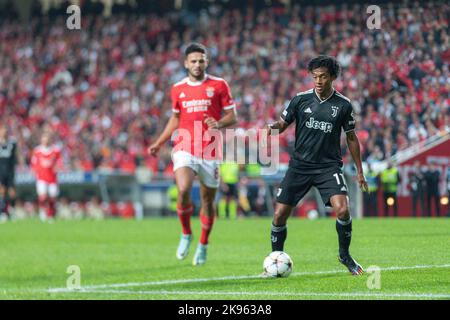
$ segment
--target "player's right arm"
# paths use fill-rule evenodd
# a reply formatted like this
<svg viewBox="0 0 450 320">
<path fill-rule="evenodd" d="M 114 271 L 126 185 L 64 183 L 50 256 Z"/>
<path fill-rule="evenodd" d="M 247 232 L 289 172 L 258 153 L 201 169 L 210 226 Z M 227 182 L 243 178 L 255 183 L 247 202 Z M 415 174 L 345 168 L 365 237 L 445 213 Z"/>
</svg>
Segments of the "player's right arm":
<svg viewBox="0 0 450 320">
<path fill-rule="evenodd" d="M 153 156 L 157 156 L 156 155 L 163 144 L 167 142 L 171 137 L 173 133 L 179 126 L 179 113 L 173 113 L 167 124 L 166 124 L 165 128 L 162 133 L 154 143 L 148 148 L 148 152 Z"/>
<path fill-rule="evenodd" d="M 269 136 L 271 135 L 280 134 L 284 132 L 288 127 L 290 124 L 286 122 L 283 120 L 279 120 L 279 121 L 267 125 L 266 129 L 268 130 L 268 134 Z M 276 131 L 277 130 L 279 131 Z"/>
<path fill-rule="evenodd" d="M 268 124 L 266 129 L 268 130 L 268 135 L 280 134 L 284 132 L 289 126 L 290 124 L 296 120 L 296 110 L 298 105 L 301 98 L 298 94 L 297 96 L 293 98 L 290 102 L 288 106 L 283 112 L 280 117 L 280 118 L 281 119 L 274 123 Z"/>
<path fill-rule="evenodd" d="M 178 93 L 175 85 L 171 89 L 170 96 L 171 94 L 172 110 L 172 115 L 169 120 L 160 136 L 157 139 L 148 149 L 148 153 L 152 155 L 152 156 L 156 156 L 160 149 L 162 145 L 168 141 L 171 137 L 174 131 L 179 128 L 180 116 L 181 108 L 178 99 Z"/>
</svg>

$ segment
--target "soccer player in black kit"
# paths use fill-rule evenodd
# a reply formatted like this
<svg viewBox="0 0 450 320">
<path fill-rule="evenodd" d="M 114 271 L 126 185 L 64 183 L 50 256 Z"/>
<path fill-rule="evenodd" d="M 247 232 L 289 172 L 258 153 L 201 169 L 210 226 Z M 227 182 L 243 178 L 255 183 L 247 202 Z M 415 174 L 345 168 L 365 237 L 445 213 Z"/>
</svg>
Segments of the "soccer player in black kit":
<svg viewBox="0 0 450 320">
<path fill-rule="evenodd" d="M 337 61 L 332 57 L 321 55 L 311 60 L 308 65 L 308 70 L 313 78 L 315 88 L 298 94 L 290 102 L 288 106 L 283 112 L 279 121 L 268 125 L 268 135 L 282 133 L 291 123 L 295 122 L 296 128 L 295 148 L 290 160 L 288 169 L 277 193 L 277 201 L 271 231 L 272 251 L 283 251 L 284 245 L 287 235 L 287 220 L 292 210 L 313 185 L 317 188 L 325 205 L 331 205 L 337 216 L 336 224 L 339 246 L 339 261 L 346 266 L 353 276 L 363 274 L 363 269 L 351 256 L 349 250 L 352 231 L 352 220 L 350 216 L 346 185 L 343 174 L 340 142 L 341 130 L 345 131 L 348 148 L 356 165 L 358 182 L 361 189 L 367 192 L 367 184 L 363 172 L 360 153 L 359 141 L 355 132 L 355 120 L 352 105 L 349 99 L 344 96 L 333 88 L 333 82 L 339 74 L 340 67 Z"/>
<path fill-rule="evenodd" d="M 9 217 L 8 210 L 8 206 L 14 207 L 15 203 L 16 194 L 14 186 L 14 177 L 15 167 L 17 160 L 16 154 L 17 152 L 16 142 L 12 139 L 8 139 L 8 132 L 6 127 L 0 125 L 0 215 L 6 214 L 6 217 Z"/>
</svg>

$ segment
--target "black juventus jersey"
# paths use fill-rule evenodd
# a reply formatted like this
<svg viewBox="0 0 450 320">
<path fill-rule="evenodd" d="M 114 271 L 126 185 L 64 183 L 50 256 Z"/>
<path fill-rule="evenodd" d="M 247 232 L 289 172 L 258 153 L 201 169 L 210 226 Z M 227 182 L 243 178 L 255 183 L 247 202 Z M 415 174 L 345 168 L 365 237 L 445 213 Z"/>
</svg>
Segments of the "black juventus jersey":
<svg viewBox="0 0 450 320">
<path fill-rule="evenodd" d="M 9 174 L 13 172 L 17 161 L 16 154 L 16 142 L 11 140 L 10 140 L 5 143 L 0 143 L 0 173 L 3 174 Z"/>
<path fill-rule="evenodd" d="M 295 133 L 296 137 L 295 142 L 295 147 L 289 165 L 291 167 L 308 173 L 318 173 L 322 172 L 324 168 L 333 167 L 342 167 L 343 164 L 341 155 L 340 138 L 342 128 L 346 133 L 355 129 L 355 120 L 352 106 L 350 100 L 338 92 L 334 90 L 330 97 L 322 101 L 317 95 L 314 89 L 299 93 L 290 102 L 288 106 L 281 115 L 281 119 L 289 124 L 295 121 L 296 125 Z"/>
</svg>

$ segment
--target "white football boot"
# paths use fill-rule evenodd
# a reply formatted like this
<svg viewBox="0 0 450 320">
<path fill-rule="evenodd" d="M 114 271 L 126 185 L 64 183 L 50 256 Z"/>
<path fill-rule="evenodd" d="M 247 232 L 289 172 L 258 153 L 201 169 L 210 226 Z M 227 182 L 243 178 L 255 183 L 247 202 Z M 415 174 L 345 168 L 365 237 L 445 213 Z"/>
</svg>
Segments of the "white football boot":
<svg viewBox="0 0 450 320">
<path fill-rule="evenodd" d="M 189 252 L 189 249 L 192 238 L 192 235 L 186 235 L 182 234 L 180 238 L 180 240 L 179 245 L 177 249 L 176 256 L 179 260 L 181 260 L 185 259 Z"/>
</svg>

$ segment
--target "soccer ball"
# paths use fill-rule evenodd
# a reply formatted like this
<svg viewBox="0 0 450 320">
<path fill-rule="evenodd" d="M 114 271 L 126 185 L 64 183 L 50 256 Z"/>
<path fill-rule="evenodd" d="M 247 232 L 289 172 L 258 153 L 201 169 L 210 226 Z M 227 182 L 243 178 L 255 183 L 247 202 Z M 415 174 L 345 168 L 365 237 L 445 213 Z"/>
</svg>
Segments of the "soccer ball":
<svg viewBox="0 0 450 320">
<path fill-rule="evenodd" d="M 266 275 L 272 277 L 287 277 L 291 274 L 293 267 L 293 262 L 289 255 L 282 251 L 274 251 L 269 254 L 264 260 L 263 264 L 263 268 Z"/>
</svg>

